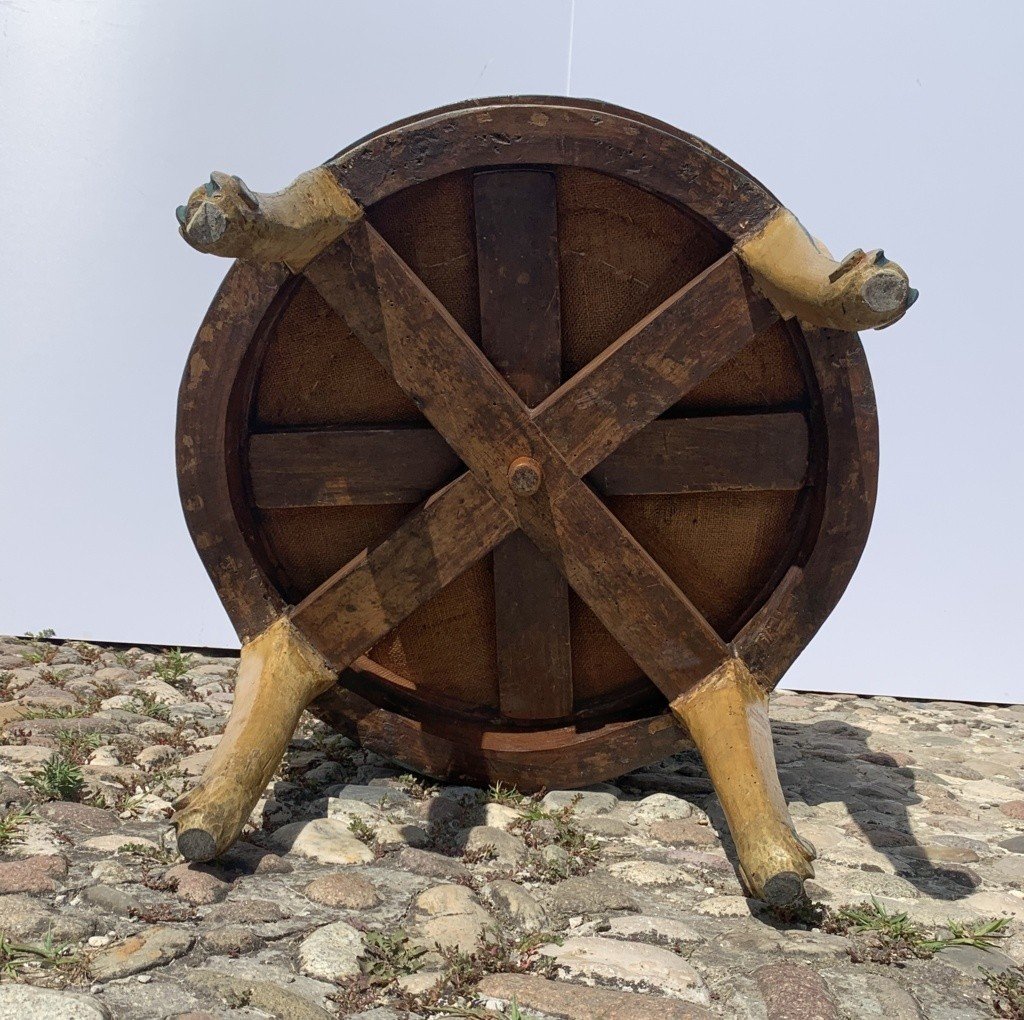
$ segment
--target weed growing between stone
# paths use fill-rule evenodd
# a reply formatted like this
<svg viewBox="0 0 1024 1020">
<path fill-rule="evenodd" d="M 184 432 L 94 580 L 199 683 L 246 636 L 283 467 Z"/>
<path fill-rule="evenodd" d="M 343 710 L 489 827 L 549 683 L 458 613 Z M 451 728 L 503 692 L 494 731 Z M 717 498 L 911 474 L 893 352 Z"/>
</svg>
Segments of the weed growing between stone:
<svg viewBox="0 0 1024 1020">
<path fill-rule="evenodd" d="M 586 874 L 594 868 L 600 856 L 599 844 L 578 826 L 573 816 L 575 807 L 579 800 L 578 796 L 558 810 L 546 810 L 539 800 L 531 800 L 525 806 L 520 804 L 521 818 L 509 825 L 509 831 L 519 834 L 531 852 L 514 877 L 518 881 L 537 881 L 555 883 L 574 876 Z"/>
<path fill-rule="evenodd" d="M 84 785 L 83 774 L 78 764 L 62 752 L 58 751 L 53 753 L 49 759 L 41 768 L 32 773 L 26 784 L 41 798 L 48 801 L 71 801 L 79 799 Z"/>
<path fill-rule="evenodd" d="M 137 691 L 133 696 L 134 700 L 138 706 L 137 713 L 161 721 L 168 722 L 170 718 L 170 710 L 168 706 L 157 699 L 155 695 L 146 691 Z"/>
<path fill-rule="evenodd" d="M 890 912 L 876 898 L 869 902 L 822 911 L 820 927 L 828 933 L 852 937 L 849 953 L 852 961 L 900 965 L 909 959 L 930 957 L 936 953 L 954 946 L 970 946 L 981 949 L 989 949 L 1008 936 L 1009 917 L 1002 917 L 972 924 L 950 920 L 945 926 L 949 937 L 941 937 L 910 918 L 906 912 Z"/>
<path fill-rule="evenodd" d="M 78 732 L 71 730 L 60 730 L 56 735 L 58 750 L 65 758 L 79 766 L 84 765 L 87 761 L 90 753 L 102 744 L 102 739 L 99 734 Z"/>
<path fill-rule="evenodd" d="M 538 951 L 542 945 L 561 941 L 560 937 L 542 931 L 518 936 L 496 928 L 486 931 L 471 953 L 435 945 L 435 952 L 441 963 L 437 981 L 427 992 L 411 994 L 397 987 L 397 979 L 421 970 L 427 950 L 414 945 L 402 929 L 390 933 L 370 932 L 363 934 L 367 950 L 360 962 L 361 974 L 348 982 L 332 997 L 344 1014 L 386 1001 L 397 1008 L 428 1015 L 443 1013 L 454 1016 L 499 1018 L 503 1020 L 532 1020 L 515 1005 L 503 1013 L 462 1005 L 468 997 L 471 1001 L 476 984 L 488 975 L 500 973 L 528 973 L 553 976 L 553 966 L 538 962 Z"/>
<path fill-rule="evenodd" d="M 69 944 L 55 944 L 51 934 L 47 933 L 42 942 L 36 944 L 22 943 L 9 940 L 0 931 L 0 976 L 13 980 L 23 980 L 31 978 L 39 983 L 57 983 L 84 981 L 88 975 L 85 959 Z"/>
<path fill-rule="evenodd" d="M 153 674 L 161 680 L 173 686 L 191 667 L 193 656 L 190 652 L 183 654 L 180 648 L 169 650 L 154 661 L 153 668 Z"/>
<path fill-rule="evenodd" d="M 12 844 L 24 840 L 21 831 L 30 818 L 30 812 L 19 809 L 11 809 L 0 817 L 0 851 L 6 850 Z"/>
<path fill-rule="evenodd" d="M 1010 1020 L 1024 1020 L 1024 969 L 1014 968 L 999 974 L 983 969 L 982 973 L 989 990 L 988 1002 L 996 1016 Z"/>
<path fill-rule="evenodd" d="M 369 932 L 364 937 L 365 952 L 360 961 L 361 976 L 367 985 L 375 987 L 387 986 L 396 981 L 399 977 L 417 972 L 423 965 L 422 957 L 428 952 L 425 947 L 414 945 L 403 930 L 388 932 Z"/>
</svg>

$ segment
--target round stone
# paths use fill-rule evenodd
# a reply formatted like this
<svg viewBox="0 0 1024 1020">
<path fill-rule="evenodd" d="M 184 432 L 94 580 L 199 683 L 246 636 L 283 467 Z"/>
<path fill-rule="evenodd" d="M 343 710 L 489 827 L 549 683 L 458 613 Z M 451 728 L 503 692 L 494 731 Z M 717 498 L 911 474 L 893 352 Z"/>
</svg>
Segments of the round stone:
<svg viewBox="0 0 1024 1020">
<path fill-rule="evenodd" d="M 333 873 L 316 878 L 305 887 L 304 892 L 305 896 L 312 901 L 329 907 L 356 910 L 372 909 L 381 902 L 380 897 L 373 885 L 367 880 L 356 875 L 341 873 Z"/>
</svg>

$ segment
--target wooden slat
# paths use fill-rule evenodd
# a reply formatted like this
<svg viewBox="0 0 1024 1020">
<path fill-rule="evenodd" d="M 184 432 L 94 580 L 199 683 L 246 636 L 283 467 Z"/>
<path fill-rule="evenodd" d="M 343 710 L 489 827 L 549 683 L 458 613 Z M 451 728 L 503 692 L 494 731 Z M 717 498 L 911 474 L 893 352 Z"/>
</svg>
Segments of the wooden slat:
<svg viewBox="0 0 1024 1020">
<path fill-rule="evenodd" d="M 480 173 L 473 180 L 481 320 L 480 346 L 494 367 L 529 407 L 537 404 L 557 388 L 561 381 L 561 337 L 555 177 L 549 172 L 523 170 Z M 502 714 L 515 719 L 556 719 L 570 714 L 573 706 L 568 588 L 564 574 L 521 532 L 515 532 L 495 548 L 493 558 L 499 699 Z"/>
<path fill-rule="evenodd" d="M 669 698 L 674 698 L 708 674 L 729 652 L 719 637 L 659 566 L 575 473 L 532 419 L 529 412 L 455 320 L 372 227 L 364 222 L 351 230 L 340 243 L 350 250 L 336 257 L 316 260 L 305 272 L 324 297 L 392 373 L 396 381 L 450 443 L 482 485 L 548 555 L 556 559 L 568 579 L 618 641 Z M 545 486 L 535 499 L 516 501 L 507 484 L 507 465 L 522 455 L 534 456 L 543 466 Z M 372 264 L 373 283 L 364 261 L 367 256 Z"/>
<path fill-rule="evenodd" d="M 333 430 L 289 431 L 251 435 L 249 445 L 250 478 L 254 501 L 261 508 L 407 503 L 418 503 L 453 479 L 459 473 L 462 462 L 433 428 L 347 427 Z"/>
<path fill-rule="evenodd" d="M 561 381 L 561 333 L 555 176 L 548 172 L 519 170 L 481 173 L 474 177 L 474 196 L 481 321 L 480 346 L 493 365 L 528 406 L 535 406 L 556 389 Z"/>
<path fill-rule="evenodd" d="M 249 446 L 250 478 L 255 504 L 262 508 L 404 503 L 419 503 L 453 479 L 463 465 L 438 432 L 429 428 L 346 427 L 340 429 L 285 431 L 252 435 Z M 589 473 L 588 481 L 604 495 L 661 494 L 729 490 L 789 490 L 803 486 L 808 456 L 807 423 L 799 412 L 655 420 Z"/>
<path fill-rule="evenodd" d="M 777 413 L 654 420 L 590 473 L 589 480 L 599 491 L 611 495 L 670 494 L 691 492 L 741 490 L 793 490 L 803 487 L 808 465 L 808 427 L 803 415 L 794 411 Z"/>
</svg>

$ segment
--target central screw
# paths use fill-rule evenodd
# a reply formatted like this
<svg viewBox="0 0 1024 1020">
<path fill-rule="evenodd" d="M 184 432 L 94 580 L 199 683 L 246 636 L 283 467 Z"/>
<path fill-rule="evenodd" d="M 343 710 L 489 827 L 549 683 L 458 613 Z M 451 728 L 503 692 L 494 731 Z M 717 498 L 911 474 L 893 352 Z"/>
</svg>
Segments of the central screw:
<svg viewBox="0 0 1024 1020">
<path fill-rule="evenodd" d="M 512 461 L 508 470 L 508 482 L 514 494 L 519 497 L 531 496 L 539 490 L 542 480 L 542 469 L 539 463 L 531 457 L 521 456 Z"/>
</svg>

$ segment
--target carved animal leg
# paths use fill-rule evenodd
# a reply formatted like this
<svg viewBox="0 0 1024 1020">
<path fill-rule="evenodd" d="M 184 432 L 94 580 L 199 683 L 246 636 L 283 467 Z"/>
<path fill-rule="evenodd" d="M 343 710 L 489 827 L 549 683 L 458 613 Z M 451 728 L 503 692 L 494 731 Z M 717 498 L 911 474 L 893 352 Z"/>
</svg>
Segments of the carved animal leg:
<svg viewBox="0 0 1024 1020">
<path fill-rule="evenodd" d="M 187 860 L 207 861 L 222 853 L 234 842 L 283 756 L 303 710 L 313 699 L 336 683 L 337 675 L 284 617 L 243 647 L 232 710 L 224 733 L 200 782 L 176 803 L 174 819 L 179 851 Z"/>
<path fill-rule="evenodd" d="M 743 877 L 751 894 L 775 906 L 789 905 L 803 898 L 803 881 L 813 876 L 814 847 L 796 835 L 776 771 L 766 699 L 741 659 L 727 660 L 701 683 L 671 703 L 672 712 L 687 729 L 701 753 L 725 813 L 736 846 Z"/>
<path fill-rule="evenodd" d="M 196 187 L 186 205 L 177 208 L 181 236 L 193 247 L 203 252 L 260 263 L 283 262 L 294 272 L 298 272 L 314 257 L 362 216 L 362 209 L 325 167 L 318 167 L 301 175 L 287 188 L 271 194 L 252 192 L 240 178 L 215 171 L 207 184 Z"/>
<path fill-rule="evenodd" d="M 858 249 L 840 262 L 835 261 L 824 246 L 813 238 L 789 210 L 780 209 L 759 232 L 736 246 L 737 253 L 747 266 L 759 288 L 785 318 L 796 317 L 812 325 L 852 331 L 870 328 L 883 328 L 900 319 L 917 298 L 918 292 L 910 286 L 907 274 L 897 263 L 887 260 L 881 250 L 866 253 Z"/>
</svg>

